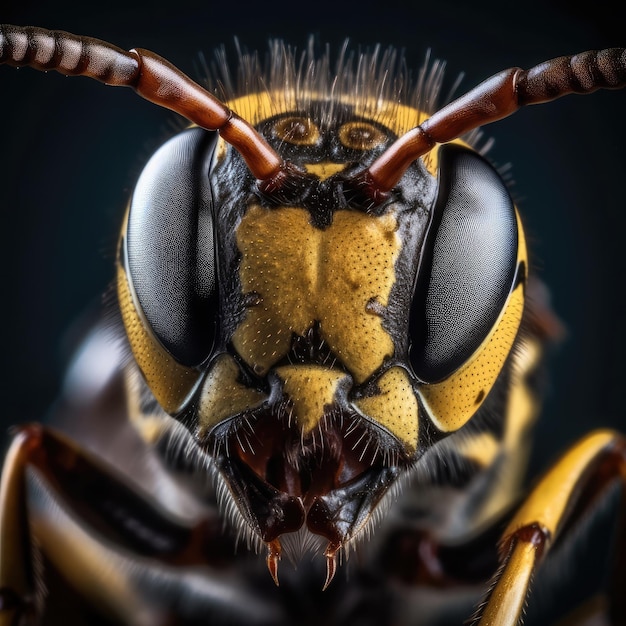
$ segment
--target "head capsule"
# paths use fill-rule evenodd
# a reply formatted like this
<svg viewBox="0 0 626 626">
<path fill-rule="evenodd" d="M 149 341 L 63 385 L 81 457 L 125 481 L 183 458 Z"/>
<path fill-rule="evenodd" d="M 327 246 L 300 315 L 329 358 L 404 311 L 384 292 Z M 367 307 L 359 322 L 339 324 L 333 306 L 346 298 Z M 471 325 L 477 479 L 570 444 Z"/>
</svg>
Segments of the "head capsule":
<svg viewBox="0 0 626 626">
<path fill-rule="evenodd" d="M 124 321 L 137 364 L 162 408 L 187 425 L 201 450 L 214 461 L 245 522 L 274 552 L 281 536 L 303 528 L 328 540 L 326 555 L 333 564 L 335 552 L 363 530 L 399 475 L 408 470 L 434 442 L 464 426 L 478 412 L 501 377 L 517 335 L 523 311 L 526 254 L 521 224 L 503 181 L 485 159 L 462 143 L 443 147 L 410 164 L 393 190 L 377 203 L 359 193 L 353 182 L 427 115 L 417 108 L 335 87 L 331 98 L 330 75 L 327 93 L 317 84 L 298 93 L 270 89 L 238 97 L 227 104 L 242 114 L 293 173 L 279 190 L 270 191 L 251 173 L 240 153 L 215 135 L 194 127 L 182 132 L 157 153 L 144 171 L 132 200 L 121 248 L 119 291 Z"/>
</svg>

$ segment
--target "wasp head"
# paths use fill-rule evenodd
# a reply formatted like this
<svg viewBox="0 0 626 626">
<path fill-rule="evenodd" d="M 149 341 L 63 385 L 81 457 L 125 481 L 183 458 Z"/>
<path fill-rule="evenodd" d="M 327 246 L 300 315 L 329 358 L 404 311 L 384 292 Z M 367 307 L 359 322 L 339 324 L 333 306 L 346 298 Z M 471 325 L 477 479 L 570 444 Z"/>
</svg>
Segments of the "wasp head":
<svg viewBox="0 0 626 626">
<path fill-rule="evenodd" d="M 515 210 L 500 178 L 484 159 L 465 147 L 445 148 L 409 165 L 391 191 L 376 203 L 358 188 L 359 175 L 384 156 L 397 139 L 427 115 L 418 108 L 403 104 L 352 68 L 321 84 L 315 71 L 300 80 L 300 90 L 269 88 L 228 101 L 286 164 L 286 179 L 276 188 L 258 182 L 241 153 L 215 135 L 194 127 L 173 138 L 150 160 L 136 188 L 123 234 L 118 284 L 123 318 L 137 364 L 160 406 L 186 426 L 205 462 L 215 469 L 222 506 L 267 547 L 269 568 L 275 578 L 283 539 L 292 535 L 323 538 L 330 582 L 337 553 L 363 535 L 380 518 L 397 485 L 435 442 L 462 427 L 478 410 L 500 374 L 516 336 L 522 312 L 524 251 Z M 373 57 L 364 65 L 386 76 L 391 59 L 378 66 Z M 293 62 L 283 50 L 280 64 Z"/>
</svg>

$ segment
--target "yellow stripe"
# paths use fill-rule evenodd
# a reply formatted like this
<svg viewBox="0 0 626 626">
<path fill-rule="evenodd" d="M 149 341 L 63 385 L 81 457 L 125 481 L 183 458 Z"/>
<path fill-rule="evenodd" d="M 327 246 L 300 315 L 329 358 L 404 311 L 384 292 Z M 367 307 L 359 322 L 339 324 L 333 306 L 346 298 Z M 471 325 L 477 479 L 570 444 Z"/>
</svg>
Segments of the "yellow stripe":
<svg viewBox="0 0 626 626">
<path fill-rule="evenodd" d="M 551 469 L 533 490 L 531 494 L 520 508 L 505 530 L 504 537 L 509 536 L 521 527 L 527 526 L 533 523 L 537 523 L 549 531 L 554 537 L 569 501 L 576 488 L 580 486 L 582 476 L 594 460 L 616 437 L 615 433 L 608 431 L 598 431 L 587 436 L 567 452 L 563 458 Z"/>
<path fill-rule="evenodd" d="M 0 486 L 0 567 L 0 588 L 7 588 L 24 597 L 29 597 L 34 591 L 31 587 L 30 555 L 29 544 L 30 532 L 25 505 L 26 499 L 24 473 L 31 453 L 37 450 L 39 442 L 25 432 L 17 432 L 5 457 Z M 7 621 L 9 625 L 17 622 Z"/>
<path fill-rule="evenodd" d="M 485 432 L 475 435 L 469 435 L 459 442 L 456 448 L 458 453 L 482 467 L 487 467 L 491 465 L 501 450 L 500 444 L 492 434 L 487 432 Z"/>
<path fill-rule="evenodd" d="M 147 325 L 135 304 L 124 269 L 118 263 L 117 276 L 118 296 L 121 315 L 135 360 L 153 394 L 165 411 L 171 414 L 175 414 L 180 410 L 199 379 L 200 373 L 192 368 L 186 367 L 178 363 L 165 349 L 161 347 L 148 330 Z"/>
<path fill-rule="evenodd" d="M 516 626 L 520 620 L 536 558 L 536 546 L 528 542 L 520 541 L 517 542 L 502 574 L 491 594 L 490 598 L 479 623 L 480 626 Z"/>
<path fill-rule="evenodd" d="M 403 134 L 423 121 L 427 118 L 427 114 L 412 107 L 393 102 L 370 98 L 365 99 L 347 96 L 335 99 L 336 102 L 354 107 L 355 116 L 371 119 L 389 128 L 397 135 Z M 227 102 L 227 106 L 254 126 L 264 120 L 277 115 L 297 110 L 298 102 L 295 91 L 291 90 L 281 90 L 272 92 L 260 92 L 243 96 Z M 310 92 L 299 98 L 299 100 L 328 100 L 327 95 Z"/>
<path fill-rule="evenodd" d="M 420 386 L 419 392 L 433 422 L 441 431 L 448 432 L 458 430 L 475 414 L 493 386 L 509 354 L 517 334 L 523 311 L 524 297 L 523 285 L 520 284 L 511 295 L 491 333 L 470 359 L 448 378 L 438 383 Z"/>
</svg>

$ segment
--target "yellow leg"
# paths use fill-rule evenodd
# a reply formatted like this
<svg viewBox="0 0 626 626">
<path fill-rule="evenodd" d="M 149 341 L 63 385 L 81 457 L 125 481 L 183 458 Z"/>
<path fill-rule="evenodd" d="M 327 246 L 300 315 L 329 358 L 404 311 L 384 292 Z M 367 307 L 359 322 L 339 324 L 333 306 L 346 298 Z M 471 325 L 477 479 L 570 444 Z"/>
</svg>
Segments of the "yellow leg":
<svg viewBox="0 0 626 626">
<path fill-rule="evenodd" d="M 30 542 L 24 492 L 24 467 L 40 443 L 40 430 L 35 426 L 23 428 L 15 437 L 7 454 L 0 484 L 0 626 L 7 626 L 20 623 L 28 615 L 34 617 L 36 610 L 36 581 L 33 569 L 32 548 Z"/>
<path fill-rule="evenodd" d="M 626 486 L 626 441 L 618 434 L 608 431 L 598 431 L 587 436 L 567 452 L 536 486 L 505 529 L 500 546 L 502 565 L 483 605 L 478 610 L 473 623 L 483 626 L 515 626 L 520 623 L 532 575 L 565 524 L 590 509 L 598 496 L 611 484 L 621 479 L 623 490 Z M 621 531 L 616 562 L 615 580 L 610 599 L 610 615 L 615 624 L 626 624 L 626 608 L 622 586 L 626 578 L 625 549 Z"/>
<path fill-rule="evenodd" d="M 216 513 L 208 508 L 202 516 L 184 518 L 171 515 L 141 488 L 117 470 L 61 434 L 39 424 L 20 428 L 16 433 L 5 462 L 0 487 L 0 626 L 23 626 L 42 623 L 50 624 L 99 623 L 164 625 L 178 623 L 182 604 L 188 615 L 205 615 L 208 623 L 272 624 L 281 622 L 277 608 L 260 590 L 235 583 L 230 576 L 224 576 L 223 556 L 235 548 L 220 532 L 221 522 Z M 52 597 L 46 597 L 38 576 L 48 588 Z M 37 544 L 39 555 L 33 555 L 32 545 Z"/>
</svg>

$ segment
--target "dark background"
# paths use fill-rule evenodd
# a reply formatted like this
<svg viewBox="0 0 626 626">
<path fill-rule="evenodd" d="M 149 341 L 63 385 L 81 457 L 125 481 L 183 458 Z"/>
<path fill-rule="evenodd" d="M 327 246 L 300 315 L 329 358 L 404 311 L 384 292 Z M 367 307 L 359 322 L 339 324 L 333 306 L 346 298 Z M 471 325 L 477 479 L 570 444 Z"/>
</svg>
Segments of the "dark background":
<svg viewBox="0 0 626 626">
<path fill-rule="evenodd" d="M 0 213 L 2 221 L 2 408 L 0 418 L 4 424 L 41 419 L 57 391 L 65 357 L 61 348 L 65 331 L 89 304 L 100 297 L 113 277 L 115 243 L 124 205 L 143 162 L 170 131 L 174 115 L 140 99 L 131 90 L 107 87 L 90 80 L 4 67 L 0 68 Z M 569 334 L 553 360 L 553 385 L 537 448 L 543 458 L 593 427 L 609 425 L 626 427 L 626 415 L 622 400 L 626 370 L 623 225 L 626 206 L 625 177 L 626 91 L 569 97 L 547 105 L 531 107 L 486 129 L 496 142 L 490 156 L 498 164 L 512 163 L 513 191 L 526 222 L 535 266 L 552 290 L 554 305 Z M 215 48 L 224 43 L 234 59 L 234 36 L 250 49 L 266 51 L 268 37 L 278 37 L 302 47 L 312 32 L 336 50 L 347 36 L 354 46 L 380 43 L 404 49 L 409 67 L 418 70 L 429 46 L 434 56 L 447 60 L 449 84 L 461 72 L 466 72 L 461 89 L 466 90 L 494 72 L 515 65 L 527 68 L 545 59 L 582 50 L 626 44 L 619 32 L 622 21 L 595 2 L 592 9 L 566 8 L 559 3 L 517 4 L 515 11 L 494 4 L 398 2 L 327 2 L 208 3 L 201 9 L 186 0 L 150 8 L 131 2 L 118 7 L 110 3 L 86 17 L 84 9 L 23 1 L 3 3 L 0 21 L 22 25 L 33 24 L 103 38 L 123 48 L 145 47 L 161 54 L 198 79 L 200 50 L 210 58 Z"/>
<path fill-rule="evenodd" d="M 112 280 L 116 239 L 123 208 L 142 163 L 167 134 L 174 116 L 144 101 L 127 89 L 108 88 L 87 79 L 41 74 L 29 69 L 0 68 L 0 213 L 2 221 L 2 329 L 1 424 L 41 419 L 58 391 L 64 365 L 63 336 L 87 305 L 99 299 Z M 626 414 L 623 401 L 626 360 L 624 288 L 624 252 L 626 91 L 570 97 L 548 105 L 532 107 L 486 129 L 496 142 L 490 156 L 498 164 L 512 163 L 513 191 L 526 222 L 535 268 L 550 286 L 555 307 L 567 330 L 566 340 L 553 358 L 550 394 L 537 439 L 533 466 L 542 468 L 551 457 L 592 427 L 610 426 L 626 430 Z M 417 71 L 429 46 L 434 56 L 448 61 L 448 86 L 461 70 L 465 72 L 461 92 L 501 69 L 517 65 L 527 68 L 543 60 L 588 49 L 626 45 L 623 20 L 599 2 L 566 9 L 566 2 L 516 3 L 509 9 L 499 3 L 367 1 L 355 2 L 205 2 L 201 8 L 186 0 L 148 7 L 133 3 L 64 7 L 55 3 L 2 1 L 0 22 L 31 24 L 103 38 L 123 48 L 142 47 L 156 51 L 196 78 L 200 50 L 210 56 L 217 46 L 224 43 L 234 59 L 234 35 L 248 48 L 266 51 L 268 37 L 279 37 L 301 48 L 311 32 L 336 50 L 347 36 L 354 45 L 392 44 L 404 50 L 409 66 Z"/>
</svg>

